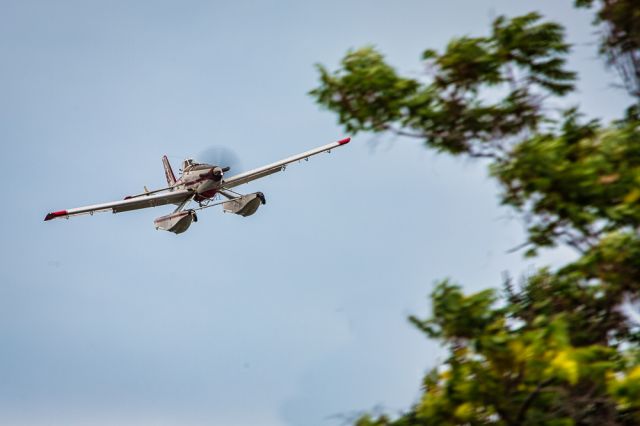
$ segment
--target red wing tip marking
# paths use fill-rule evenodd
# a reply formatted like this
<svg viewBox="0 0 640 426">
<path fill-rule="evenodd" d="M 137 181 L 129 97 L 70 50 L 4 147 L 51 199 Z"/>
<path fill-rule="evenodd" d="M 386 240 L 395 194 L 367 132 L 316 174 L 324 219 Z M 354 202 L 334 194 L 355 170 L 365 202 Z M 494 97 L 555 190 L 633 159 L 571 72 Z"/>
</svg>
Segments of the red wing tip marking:
<svg viewBox="0 0 640 426">
<path fill-rule="evenodd" d="M 68 215 L 66 210 L 62 210 L 60 211 L 52 212 L 47 214 L 44 220 L 47 221 L 59 217 Z"/>
<path fill-rule="evenodd" d="M 338 141 L 339 146 L 340 145 L 343 145 L 349 143 L 351 139 L 352 138 L 348 137 L 343 139 L 342 139 Z"/>
</svg>

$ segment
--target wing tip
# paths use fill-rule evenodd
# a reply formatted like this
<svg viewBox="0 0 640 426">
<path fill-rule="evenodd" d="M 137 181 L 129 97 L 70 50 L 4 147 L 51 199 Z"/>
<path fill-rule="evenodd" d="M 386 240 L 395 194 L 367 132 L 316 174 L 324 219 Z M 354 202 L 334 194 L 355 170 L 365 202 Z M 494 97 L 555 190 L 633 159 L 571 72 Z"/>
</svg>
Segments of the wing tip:
<svg viewBox="0 0 640 426">
<path fill-rule="evenodd" d="M 351 139 L 352 138 L 349 137 L 342 139 L 337 142 L 339 145 L 343 145 L 349 143 Z"/>
<path fill-rule="evenodd" d="M 65 216 L 68 214 L 66 210 L 60 210 L 62 211 L 51 212 L 46 215 L 44 221 L 48 221 L 54 219 L 58 217 Z"/>
</svg>

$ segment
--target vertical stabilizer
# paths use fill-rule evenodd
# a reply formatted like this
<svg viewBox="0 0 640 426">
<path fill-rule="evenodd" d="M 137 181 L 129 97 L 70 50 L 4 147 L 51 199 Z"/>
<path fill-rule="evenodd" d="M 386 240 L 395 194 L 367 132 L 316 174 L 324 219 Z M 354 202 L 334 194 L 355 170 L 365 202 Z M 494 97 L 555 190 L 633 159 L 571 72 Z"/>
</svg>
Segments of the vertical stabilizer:
<svg viewBox="0 0 640 426">
<path fill-rule="evenodd" d="M 162 160 L 163 164 L 166 178 L 168 185 L 171 186 L 175 185 L 176 181 L 176 179 L 168 159 L 166 155 L 162 157 Z"/>
</svg>

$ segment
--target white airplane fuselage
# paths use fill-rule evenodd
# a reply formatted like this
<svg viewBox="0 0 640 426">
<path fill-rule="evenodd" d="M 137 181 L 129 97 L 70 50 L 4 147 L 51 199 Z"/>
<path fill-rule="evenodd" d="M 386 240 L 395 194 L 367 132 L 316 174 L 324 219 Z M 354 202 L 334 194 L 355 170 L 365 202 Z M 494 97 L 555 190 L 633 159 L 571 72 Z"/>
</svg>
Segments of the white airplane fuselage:
<svg viewBox="0 0 640 426">
<path fill-rule="evenodd" d="M 196 164 L 185 169 L 180 177 L 172 187 L 172 190 L 187 189 L 196 193 L 194 201 L 202 201 L 211 198 L 217 193 L 221 186 L 224 173 L 220 167 L 204 164 Z"/>
</svg>

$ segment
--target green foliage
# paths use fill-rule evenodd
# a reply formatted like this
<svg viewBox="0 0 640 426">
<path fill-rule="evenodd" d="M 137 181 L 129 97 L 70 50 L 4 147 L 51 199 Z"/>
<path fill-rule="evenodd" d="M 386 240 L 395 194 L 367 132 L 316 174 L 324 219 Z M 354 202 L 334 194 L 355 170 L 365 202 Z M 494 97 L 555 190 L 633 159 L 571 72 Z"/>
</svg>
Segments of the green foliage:
<svg viewBox="0 0 640 426">
<path fill-rule="evenodd" d="M 363 418 L 358 425 L 483 425 L 638 424 L 640 418 L 640 369 L 636 360 L 624 360 L 633 352 L 609 341 L 612 337 L 601 323 L 603 319 L 598 309 L 607 309 L 597 285 L 585 283 L 583 276 L 571 270 L 555 274 L 545 270 L 527 279 L 517 294 L 511 293 L 505 306 L 497 306 L 494 292 L 486 291 L 464 296 L 459 287 L 446 281 L 439 284 L 432 294 L 432 317 L 423 321 L 412 316 L 411 321 L 431 337 L 437 336 L 449 345 L 450 355 L 446 362 L 425 375 L 421 400 L 397 420 Z M 598 332 L 591 327 L 602 328 L 605 334 L 595 338 Z M 618 315 L 615 325 L 625 324 Z M 578 264 L 571 269 L 582 267 Z"/>
<path fill-rule="evenodd" d="M 427 146 L 449 154 L 488 158 L 491 175 L 500 183 L 502 202 L 521 213 L 528 227 L 527 255 L 533 256 L 542 248 L 563 244 L 575 248 L 581 257 L 556 271 L 544 268 L 523 278 L 517 286 L 508 279 L 501 294 L 492 289 L 466 295 L 460 286 L 445 280 L 436 285 L 431 295 L 432 315 L 428 318 L 409 317 L 410 322 L 429 337 L 440 340 L 448 349 L 448 360 L 425 375 L 421 399 L 399 418 L 366 415 L 357 422 L 357 426 L 472 425 L 640 425 L 640 324 L 632 322 L 624 312 L 625 301 L 640 302 L 640 106 L 629 107 L 624 118 L 606 126 L 595 120 L 584 120 L 575 107 L 554 117 L 545 102 L 554 97 L 561 97 L 572 91 L 575 74 L 564 68 L 569 46 L 565 41 L 563 28 L 534 13 L 510 19 L 501 16 L 494 21 L 490 36 L 453 38 L 442 53 L 428 48 L 421 56 L 430 73 L 423 79 L 401 77 L 372 46 L 349 52 L 335 73 L 319 65 L 321 85 L 310 93 L 319 104 L 335 112 L 348 132 L 390 132 L 420 139 Z M 624 83 L 640 86 L 640 35 L 640 9 L 634 0 L 576 0 L 577 7 L 600 6 L 595 23 L 607 27 L 600 49 L 614 66 L 623 66 Z"/>
<path fill-rule="evenodd" d="M 442 54 L 432 49 L 425 50 L 423 57 L 433 72 L 428 83 L 401 77 L 385 62 L 383 56 L 371 47 L 348 53 L 338 71 L 332 73 L 320 66 L 321 86 L 310 92 L 320 104 L 338 113 L 340 121 L 349 132 L 367 131 L 380 132 L 389 131 L 423 140 L 427 145 L 453 154 L 492 158 L 491 171 L 503 186 L 503 202 L 518 209 L 528 221 L 529 255 L 535 256 L 537 249 L 563 243 L 583 251 L 606 233 L 621 227 L 634 228 L 640 226 L 640 127 L 637 108 L 629 109 L 626 119 L 604 128 L 594 119 L 583 124 L 576 109 L 567 110 L 562 117 L 546 116 L 542 97 L 562 96 L 571 90 L 575 74 L 563 68 L 569 47 L 564 40 L 562 26 L 542 21 L 538 14 L 533 13 L 511 19 L 500 17 L 495 20 L 490 37 L 465 37 L 452 40 Z"/>
<path fill-rule="evenodd" d="M 500 140 L 538 126 L 544 118 L 539 105 L 541 95 L 563 95 L 573 89 L 574 73 L 564 69 L 566 54 L 570 48 L 563 40 L 563 29 L 557 23 L 540 23 L 540 15 L 533 13 L 510 20 L 502 17 L 495 20 L 491 37 L 460 37 L 450 42 L 443 54 L 429 49 L 422 54 L 426 64 L 433 72 L 429 83 L 422 83 L 415 79 L 400 77 L 384 60 L 383 56 L 371 47 L 349 52 L 344 58 L 338 71 L 331 73 L 324 66 L 319 66 L 321 85 L 310 92 L 317 102 L 338 114 L 339 120 L 351 134 L 363 131 L 391 131 L 424 139 L 427 144 L 442 151 L 492 157 L 501 154 Z M 490 102 L 483 96 L 490 91 L 497 99 Z"/>
<path fill-rule="evenodd" d="M 317 97 L 318 101 L 339 112 L 340 123 L 350 132 L 355 132 L 359 130 L 370 131 L 377 131 L 386 130 L 387 123 L 394 122 L 402 116 L 403 99 L 415 95 L 418 85 L 415 81 L 399 77 L 391 66 L 385 64 L 383 56 L 370 47 L 354 51 L 350 51 L 342 61 L 343 76 L 332 75 L 323 66 L 318 65 L 322 87 L 312 92 Z"/>
<path fill-rule="evenodd" d="M 626 397 L 635 391 L 634 384 L 621 381 L 618 377 L 634 376 L 620 359 L 618 351 L 605 345 L 591 344 L 576 345 L 572 344 L 571 319 L 564 315 L 539 312 L 531 319 L 523 320 L 523 311 L 530 314 L 528 307 L 514 302 L 509 309 L 494 307 L 495 299 L 491 292 L 482 292 L 467 296 L 462 295 L 459 288 L 445 282 L 440 284 L 432 295 L 434 316 L 422 323 L 440 322 L 441 337 L 450 344 L 450 356 L 446 363 L 430 372 L 425 378 L 423 396 L 413 408 L 396 422 L 386 420 L 380 424 L 402 425 L 481 424 L 533 425 L 544 424 L 612 424 L 625 416 L 618 412 L 614 391 Z M 463 324 L 456 317 L 439 318 L 435 312 L 444 308 L 451 312 L 475 311 L 475 317 L 485 321 L 481 327 L 471 322 Z M 541 277 L 534 277 L 525 285 L 537 289 L 536 283 Z M 535 303 L 550 300 L 549 296 L 541 297 L 532 294 Z M 640 421 L 637 412 L 632 412 L 633 419 Z"/>
<path fill-rule="evenodd" d="M 531 243 L 537 247 L 553 245 L 557 241 L 570 244 L 579 249 L 583 249 L 604 233 L 623 228 L 637 228 L 640 224 L 640 121 L 609 128 L 599 128 L 597 123 L 578 124 L 576 115 L 573 110 L 567 116 L 559 131 L 552 133 L 540 133 L 515 145 L 505 160 L 492 164 L 492 173 L 504 185 L 503 202 L 525 211 L 530 219 L 529 233 Z"/>
<path fill-rule="evenodd" d="M 488 290 L 469 296 L 463 294 L 460 287 L 452 284 L 448 281 L 443 281 L 437 285 L 432 295 L 433 305 L 433 319 L 422 321 L 413 316 L 409 318 L 412 323 L 432 338 L 441 338 L 447 341 L 450 337 L 461 338 L 470 338 L 475 334 L 482 331 L 494 321 L 493 313 L 489 308 L 495 303 L 496 299 L 494 290 Z"/>
</svg>

